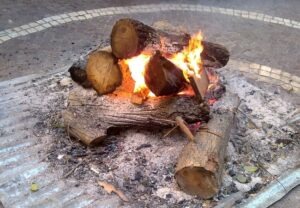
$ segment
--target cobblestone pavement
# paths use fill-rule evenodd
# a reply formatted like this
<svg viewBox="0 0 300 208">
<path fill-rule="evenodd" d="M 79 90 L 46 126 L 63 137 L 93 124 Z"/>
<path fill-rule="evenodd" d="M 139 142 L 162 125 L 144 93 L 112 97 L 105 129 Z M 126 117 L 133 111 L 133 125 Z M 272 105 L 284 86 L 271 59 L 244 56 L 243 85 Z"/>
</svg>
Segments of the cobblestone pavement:
<svg viewBox="0 0 300 208">
<path fill-rule="evenodd" d="M 98 45 L 107 43 L 112 26 L 117 19 L 125 17 L 135 18 L 149 24 L 159 20 L 166 20 L 176 25 L 183 25 L 191 32 L 195 32 L 200 29 L 204 32 L 205 39 L 225 45 L 231 53 L 232 64 L 247 63 L 250 69 L 263 76 L 284 80 L 295 88 L 299 88 L 300 64 L 299 52 L 300 44 L 300 0 L 275 0 L 263 1 L 259 0 L 245 1 L 235 0 L 221 1 L 217 0 L 189 1 L 158 1 L 144 2 L 136 0 L 132 1 L 75 0 L 67 3 L 57 0 L 50 1 L 40 0 L 29 1 L 25 0 L 12 1 L 8 0 L 1 0 L 0 9 L 0 81 L 6 80 L 26 75 L 38 73 L 48 73 L 69 65 L 82 54 Z M 291 198 L 285 199 L 291 205 L 285 207 L 293 207 L 295 195 L 291 194 Z M 240 64 L 242 72 L 243 65 Z"/>
</svg>

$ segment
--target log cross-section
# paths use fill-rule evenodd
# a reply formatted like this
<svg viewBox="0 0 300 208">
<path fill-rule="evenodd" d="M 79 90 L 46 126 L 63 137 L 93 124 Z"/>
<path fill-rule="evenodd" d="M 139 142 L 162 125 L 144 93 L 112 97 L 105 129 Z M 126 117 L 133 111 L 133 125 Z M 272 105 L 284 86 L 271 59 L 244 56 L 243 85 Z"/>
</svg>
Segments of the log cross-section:
<svg viewBox="0 0 300 208">
<path fill-rule="evenodd" d="M 187 83 L 183 75 L 183 71 L 170 61 L 165 58 L 157 51 L 150 59 L 146 66 L 145 71 L 145 82 L 147 86 L 156 96 L 171 95 L 177 94 L 180 91 L 185 87 Z"/>
</svg>

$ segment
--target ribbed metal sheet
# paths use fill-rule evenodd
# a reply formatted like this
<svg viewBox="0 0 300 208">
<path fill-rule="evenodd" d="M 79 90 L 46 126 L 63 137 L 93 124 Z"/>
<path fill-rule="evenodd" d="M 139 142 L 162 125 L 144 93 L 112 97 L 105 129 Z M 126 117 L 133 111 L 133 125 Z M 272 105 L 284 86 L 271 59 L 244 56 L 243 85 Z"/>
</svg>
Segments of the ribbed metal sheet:
<svg viewBox="0 0 300 208">
<path fill-rule="evenodd" d="M 32 130 L 38 119 L 33 114 L 31 108 L 40 102 L 47 102 L 47 97 L 39 98 L 36 93 L 37 87 L 43 85 L 48 86 L 52 83 L 56 83 L 64 77 L 63 73 L 55 73 L 57 74 L 42 76 L 36 75 L 32 75 L 2 82 L 0 82 L 0 200 L 3 204 L 5 208 L 14 207 L 80 207 L 100 207 L 106 204 L 105 201 L 98 200 L 104 197 L 96 193 L 91 195 L 91 188 L 95 184 L 88 184 L 78 187 L 75 186 L 76 181 L 62 179 L 62 175 L 61 171 L 52 170 L 48 162 L 43 162 L 41 158 L 45 157 L 46 151 L 45 151 L 47 143 L 43 141 L 43 138 L 34 136 Z M 40 187 L 40 191 L 34 192 L 30 192 L 30 183 L 37 182 Z M 85 192 L 89 186 L 89 193 Z M 96 186 L 93 190 L 97 190 Z"/>
</svg>

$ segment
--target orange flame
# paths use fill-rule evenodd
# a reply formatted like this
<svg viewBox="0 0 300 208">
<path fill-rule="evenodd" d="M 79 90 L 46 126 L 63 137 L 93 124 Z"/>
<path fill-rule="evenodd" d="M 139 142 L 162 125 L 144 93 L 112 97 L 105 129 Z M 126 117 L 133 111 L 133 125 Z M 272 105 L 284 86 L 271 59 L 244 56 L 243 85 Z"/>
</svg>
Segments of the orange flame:
<svg viewBox="0 0 300 208">
<path fill-rule="evenodd" d="M 194 74 L 199 75 L 202 68 L 201 53 L 203 50 L 202 41 L 203 37 L 200 32 L 195 35 L 193 35 L 190 41 L 188 46 L 184 48 L 180 53 L 174 54 L 171 58 L 167 58 L 181 69 L 187 81 L 189 82 L 188 76 Z M 134 93 L 140 93 L 145 94 L 142 92 L 147 92 L 147 96 L 155 96 L 148 88 L 145 83 L 144 77 L 145 67 L 149 60 L 151 56 L 147 54 L 141 54 L 137 56 L 129 59 L 124 60 L 125 64 L 127 64 L 131 73 L 132 78 L 135 82 Z"/>
<path fill-rule="evenodd" d="M 181 69 L 183 70 L 183 73 L 187 81 L 189 81 L 188 77 L 190 76 L 188 75 L 194 74 L 199 75 L 201 71 L 202 68 L 201 53 L 203 50 L 202 41 L 203 37 L 200 31 L 197 34 L 192 36 L 191 40 L 189 41 L 189 45 L 180 52 L 172 56 L 170 60 L 171 61 Z"/>
</svg>

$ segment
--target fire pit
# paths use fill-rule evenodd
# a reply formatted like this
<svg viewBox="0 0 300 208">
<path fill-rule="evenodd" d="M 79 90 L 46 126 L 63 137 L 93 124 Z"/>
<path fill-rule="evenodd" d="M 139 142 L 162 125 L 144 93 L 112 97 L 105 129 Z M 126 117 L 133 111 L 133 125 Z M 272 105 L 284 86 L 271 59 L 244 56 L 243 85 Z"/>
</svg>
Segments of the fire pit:
<svg viewBox="0 0 300 208">
<path fill-rule="evenodd" d="M 240 200 L 255 194 L 287 168 L 294 167 L 299 161 L 299 136 L 296 124 L 286 124 L 297 112 L 295 98 L 279 86 L 247 78 L 236 71 L 235 61 L 225 62 L 216 55 L 214 48 L 225 48 L 218 45 L 202 41 L 204 48 L 201 54 L 202 66 L 206 70 L 208 79 L 212 83 L 206 93 L 206 97 L 201 95 L 202 87 L 192 86 L 185 76 L 183 89 L 169 95 L 155 96 L 151 95 L 148 90 L 134 91 L 137 82 L 131 74 L 130 63 L 135 57 L 113 60 L 110 52 L 104 52 L 101 46 L 96 51 L 96 55 L 104 55 L 114 66 L 117 62 L 122 75 L 122 86 L 110 88 L 105 95 L 98 95 L 103 88 L 90 89 L 93 83 L 88 78 L 86 69 L 89 57 L 93 57 L 94 50 L 71 67 L 70 71 L 73 79 L 83 86 L 65 84 L 65 75 L 55 75 L 45 80 L 39 79 L 34 81 L 34 90 L 26 90 L 26 95 L 45 109 L 36 108 L 33 112 L 39 121 L 34 129 L 34 133 L 39 137 L 50 141 L 49 150 L 43 160 L 50 161 L 55 170 L 63 170 L 62 177 L 67 178 L 74 178 L 82 182 L 86 192 L 100 200 L 104 200 L 105 190 L 99 188 L 95 182 L 99 181 L 114 184 L 115 188 L 124 193 L 132 206 L 159 206 L 166 205 L 195 206 L 200 204 L 211 208 L 228 195 L 238 192 Z M 169 61 L 179 68 L 158 46 L 150 55 L 167 62 Z M 67 139 L 71 136 L 87 145 L 100 145 L 96 147 L 89 147 Z M 174 109 L 179 113 L 174 115 L 166 109 Z M 56 109 L 63 109 L 63 117 Z M 41 83 L 47 83 L 50 87 L 45 88 Z M 136 111 L 142 120 L 132 119 L 137 118 Z M 206 187 L 205 191 L 199 191 L 201 187 Z M 212 200 L 201 200 L 212 196 Z M 160 108 L 162 102 L 167 108 Z M 233 125 L 234 115 L 237 124 Z M 227 88 L 224 94 L 223 84 Z M 118 83 L 118 78 L 112 81 Z M 182 129 L 184 134 L 177 131 Z M 161 25 L 152 28 L 158 29 Z M 161 53 L 156 53 L 158 48 Z"/>
<path fill-rule="evenodd" d="M 78 62 L 69 69 L 72 78 L 85 88 L 79 87 L 70 92 L 68 108 L 63 114 L 64 124 L 69 135 L 90 146 L 99 144 L 105 138 L 130 128 L 135 129 L 147 129 L 156 134 L 158 130 L 171 128 L 171 132 L 178 126 L 191 142 L 185 147 L 179 159 L 176 170 L 176 179 L 179 185 L 185 192 L 205 198 L 210 198 L 218 192 L 222 182 L 224 159 L 232 123 L 234 123 L 234 115 L 239 103 L 238 99 L 232 95 L 228 95 L 232 101 L 229 109 L 219 108 L 217 113 L 210 115 L 209 104 L 216 102 L 226 90 L 213 70 L 228 63 L 229 55 L 228 51 L 220 45 L 207 42 L 202 45 L 202 37 L 201 33 L 191 36 L 189 34 L 177 31 L 170 25 L 163 30 L 145 25 L 137 20 L 129 19 L 121 19 L 114 25 L 111 35 L 111 48 L 101 49 L 91 52 L 83 58 L 84 62 Z M 193 125 L 196 137 L 191 131 L 187 124 Z M 96 91 L 83 89 L 91 86 Z"/>
</svg>

